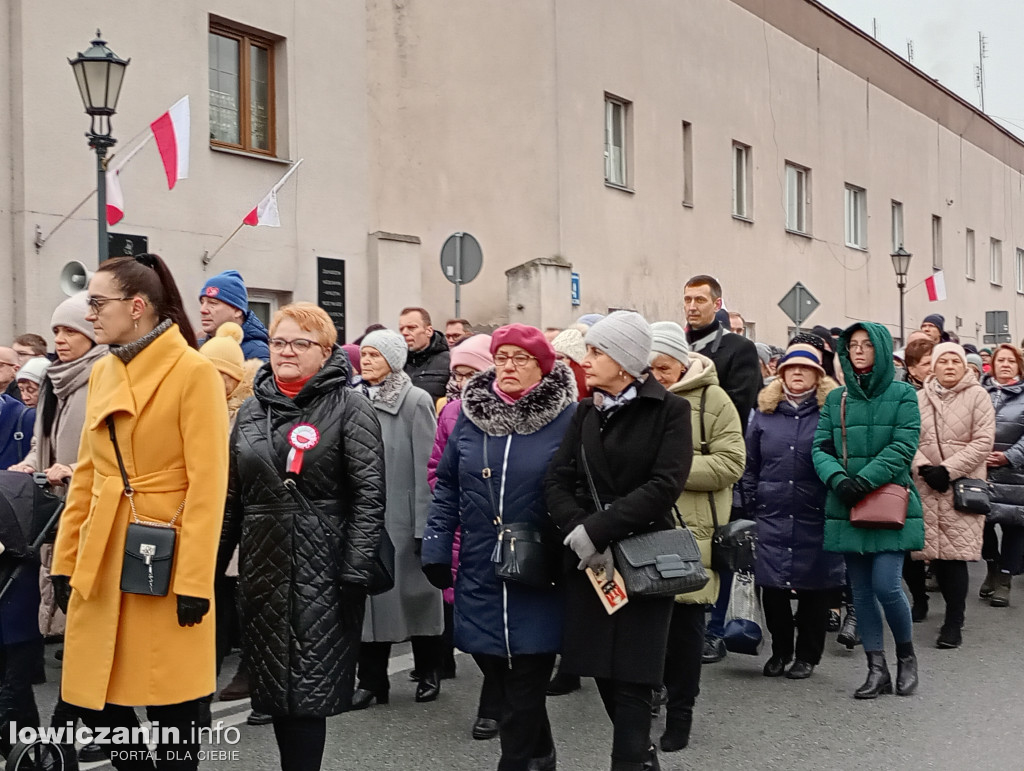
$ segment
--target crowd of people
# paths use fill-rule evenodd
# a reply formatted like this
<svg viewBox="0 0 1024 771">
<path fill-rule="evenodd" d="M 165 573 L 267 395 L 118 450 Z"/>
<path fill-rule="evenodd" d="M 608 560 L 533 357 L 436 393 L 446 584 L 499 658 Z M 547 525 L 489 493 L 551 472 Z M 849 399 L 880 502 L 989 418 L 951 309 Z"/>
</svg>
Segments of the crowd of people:
<svg viewBox="0 0 1024 771">
<path fill-rule="evenodd" d="M 821 663 L 829 630 L 866 653 L 867 677 L 852 696 L 911 695 L 919 682 L 913 625 L 929 616 L 928 582 L 935 582 L 946 607 L 935 645 L 960 648 L 967 614 L 968 562 L 984 559 L 989 569 L 978 595 L 995 607 L 1006 607 L 1024 559 L 1024 356 L 1010 343 L 979 350 L 957 343 L 934 313 L 899 351 L 885 326 L 868 322 L 798 333 L 781 349 L 748 340 L 742 317 L 722 309 L 722 286 L 710 275 L 693 276 L 682 291 L 682 319 L 649 320 L 632 311 L 585 315 L 566 330 L 509 323 L 484 334 L 464 319 L 451 319 L 442 334 L 423 307 L 404 308 L 394 330 L 377 323 L 352 343 L 342 343 L 328 314 L 309 302 L 287 304 L 265 327 L 250 309 L 243 276 L 230 270 L 208 279 L 195 306 L 186 306 L 163 259 L 147 255 L 104 261 L 83 292 L 59 304 L 52 317 L 55 357 L 38 335 L 22 335 L 0 353 L 0 463 L 12 473 L 41 473 L 66 506 L 37 571 L 22 571 L 0 604 L 0 721 L 35 725 L 40 718 L 31 687 L 45 638 L 63 638 L 63 675 L 53 725 L 80 720 L 94 729 L 138 726 L 137 706 L 163 727 L 179 727 L 184 744 L 112 758 L 117 769 L 198 767 L 194 728 L 209 720 L 210 700 L 252 698 L 252 724 L 271 723 L 285 771 L 321 768 L 329 716 L 390 702 L 389 658 L 393 644 L 411 641 L 415 703 L 434 703 L 456 671 L 455 649 L 471 655 L 483 678 L 472 738 L 500 740 L 499 771 L 555 770 L 557 735 L 544 703 L 593 677 L 609 719 L 612 771 L 658 769 L 660 754 L 688 746 L 704 667 L 727 656 L 726 623 L 732 588 L 751 579 L 711 564 L 715 532 L 736 518 L 757 523 L 754 574 L 770 648 L 763 675 L 807 680 Z M 692 532 L 709 580 L 699 590 L 673 596 L 635 595 L 611 613 L 601 596 L 617 573 L 623 540 L 678 528 Z M 224 657 L 238 645 L 240 667 L 218 694 L 217 679 Z M 895 643 L 896 675 L 886 663 L 885 626 Z M 109 744 L 82 748 L 81 760 L 104 758 Z M 665 731 L 653 741 L 652 718 L 664 706 Z M 200 314 L 202 340 L 189 322 L 189 310 Z"/>
</svg>

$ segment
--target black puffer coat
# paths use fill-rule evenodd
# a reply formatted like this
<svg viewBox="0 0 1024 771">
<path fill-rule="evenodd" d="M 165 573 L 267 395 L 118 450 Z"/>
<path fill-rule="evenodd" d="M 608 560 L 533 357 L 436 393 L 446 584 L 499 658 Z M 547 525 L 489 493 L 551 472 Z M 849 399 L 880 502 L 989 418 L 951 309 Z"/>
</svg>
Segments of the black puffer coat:
<svg viewBox="0 0 1024 771">
<path fill-rule="evenodd" d="M 435 330 L 428 345 L 422 350 L 408 353 L 407 361 L 404 370 L 409 376 L 414 386 L 427 392 L 435 401 L 445 395 L 446 387 L 450 374 L 450 352 L 444 335 Z"/>
<path fill-rule="evenodd" d="M 994 452 L 1004 452 L 1009 465 L 988 468 L 988 480 L 992 489 L 991 506 L 988 521 L 1004 525 L 1024 526 L 1024 383 L 1019 382 L 1013 385 L 1001 386 L 990 375 L 983 378 L 982 384 L 990 394 L 995 409 L 996 421 Z"/>
<path fill-rule="evenodd" d="M 219 555 L 224 566 L 240 539 L 239 601 L 244 645 L 250 671 L 253 709 L 275 715 L 318 717 L 334 715 L 349 708 L 365 607 L 365 596 L 358 588 L 366 585 L 383 528 L 385 504 L 384 461 L 380 424 L 366 397 L 346 387 L 350 374 L 344 353 L 336 346 L 332 357 L 293 400 L 278 391 L 269 364 L 256 375 L 255 396 L 241 407 L 232 437 L 229 492 Z M 306 513 L 284 484 L 289 430 L 299 423 L 311 423 L 320 432 L 320 443 L 305 453 L 297 488 L 325 515 L 337 523 L 346 537 L 343 545 L 314 512 Z"/>
</svg>

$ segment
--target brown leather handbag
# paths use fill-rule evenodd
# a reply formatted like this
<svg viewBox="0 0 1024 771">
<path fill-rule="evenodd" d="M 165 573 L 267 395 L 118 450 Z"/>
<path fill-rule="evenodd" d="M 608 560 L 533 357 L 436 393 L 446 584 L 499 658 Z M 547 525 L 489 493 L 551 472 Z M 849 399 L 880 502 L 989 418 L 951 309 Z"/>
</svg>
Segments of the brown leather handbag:
<svg viewBox="0 0 1024 771">
<path fill-rule="evenodd" d="M 909 488 L 893 483 L 888 483 L 874 490 L 850 510 L 850 523 L 855 527 L 867 529 L 889 529 L 898 530 L 904 528 L 909 502 Z M 844 389 L 841 399 L 841 421 L 843 464 L 848 471 L 846 413 L 847 393 Z"/>
</svg>

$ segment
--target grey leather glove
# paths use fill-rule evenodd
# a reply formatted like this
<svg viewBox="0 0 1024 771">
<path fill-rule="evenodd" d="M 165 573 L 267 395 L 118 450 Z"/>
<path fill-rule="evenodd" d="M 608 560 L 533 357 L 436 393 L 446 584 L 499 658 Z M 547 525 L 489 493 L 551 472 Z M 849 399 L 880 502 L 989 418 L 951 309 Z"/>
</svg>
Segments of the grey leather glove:
<svg viewBox="0 0 1024 771">
<path fill-rule="evenodd" d="M 602 552 L 597 552 L 584 563 L 580 563 L 580 570 L 587 566 L 596 573 L 599 579 L 603 577 L 605 581 L 612 580 L 614 573 L 614 559 L 611 547 Z"/>
<path fill-rule="evenodd" d="M 564 538 L 563 545 L 570 547 L 580 560 L 580 569 L 582 570 L 589 559 L 596 554 L 597 550 L 587 532 L 584 526 L 580 523 Z"/>
</svg>

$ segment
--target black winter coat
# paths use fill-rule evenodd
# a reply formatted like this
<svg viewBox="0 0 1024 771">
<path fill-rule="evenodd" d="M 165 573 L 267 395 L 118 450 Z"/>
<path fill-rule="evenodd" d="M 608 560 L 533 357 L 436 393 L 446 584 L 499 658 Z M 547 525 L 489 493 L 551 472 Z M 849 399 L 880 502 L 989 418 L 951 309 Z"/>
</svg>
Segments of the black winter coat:
<svg viewBox="0 0 1024 771">
<path fill-rule="evenodd" d="M 989 392 L 995 411 L 996 422 L 994 452 L 1004 452 L 1009 465 L 988 468 L 988 481 L 992 489 L 991 508 L 988 518 L 990 522 L 1006 525 L 1024 526 L 1024 382 L 1002 387 L 989 375 L 984 377 L 982 384 Z"/>
<path fill-rule="evenodd" d="M 450 376 L 450 354 L 446 339 L 443 334 L 435 330 L 429 344 L 423 350 L 415 352 L 409 351 L 404 371 L 409 375 L 413 385 L 426 391 L 435 401 L 445 395 L 447 383 Z"/>
<path fill-rule="evenodd" d="M 728 394 L 739 412 L 744 435 L 749 417 L 755 405 L 758 393 L 763 385 L 758 354 L 753 342 L 722 327 L 721 322 L 715 321 L 711 326 L 698 330 L 688 330 L 687 337 L 692 349 L 711 359 L 715 363 L 720 385 Z"/>
<path fill-rule="evenodd" d="M 240 408 L 231 442 L 229 492 L 219 554 L 223 567 L 240 541 L 239 602 L 244 651 L 249 666 L 253 709 L 278 716 L 324 717 L 345 711 L 350 705 L 365 608 L 365 590 L 384 526 L 386 493 L 380 424 L 367 398 L 346 387 L 350 374 L 344 353 L 336 346 L 330 359 L 293 400 L 278 391 L 269 364 L 256 375 L 255 395 Z M 297 489 L 344 533 L 343 543 L 315 512 L 308 513 L 284 485 L 289 430 L 300 422 L 314 425 L 321 435 L 318 445 L 305 452 Z"/>
<path fill-rule="evenodd" d="M 630 535 L 673 528 L 672 508 L 684 488 L 693 457 L 690 406 L 685 399 L 669 393 L 650 375 L 640 387 L 637 398 L 609 416 L 603 426 L 592 397 L 582 400 L 548 471 L 545 486 L 547 503 L 552 518 L 565 535 L 582 523 L 599 552 Z M 661 684 L 673 598 L 630 598 L 627 605 L 609 617 L 585 573 L 577 569 L 577 556 L 566 548 L 566 605 L 561 670 L 568 673 L 656 686 Z M 592 500 L 580 456 L 582 445 L 602 503 L 610 507 L 599 511 Z"/>
</svg>

